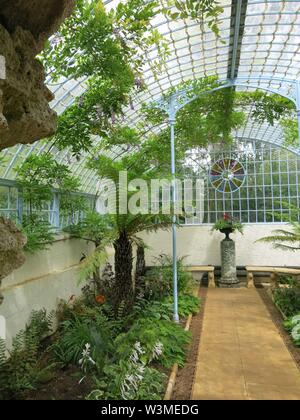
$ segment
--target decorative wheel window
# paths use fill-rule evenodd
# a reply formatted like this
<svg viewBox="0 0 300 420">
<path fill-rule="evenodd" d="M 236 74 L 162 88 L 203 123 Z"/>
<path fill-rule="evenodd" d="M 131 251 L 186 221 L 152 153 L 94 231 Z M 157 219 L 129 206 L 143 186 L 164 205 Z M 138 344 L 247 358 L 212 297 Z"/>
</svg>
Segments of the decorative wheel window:
<svg viewBox="0 0 300 420">
<path fill-rule="evenodd" d="M 216 190 L 222 193 L 231 193 L 238 190 L 242 186 L 245 179 L 245 170 L 242 164 L 238 161 L 234 159 L 228 158 L 224 158 L 215 162 L 211 167 L 209 174 L 209 176 L 211 183 Z"/>
</svg>

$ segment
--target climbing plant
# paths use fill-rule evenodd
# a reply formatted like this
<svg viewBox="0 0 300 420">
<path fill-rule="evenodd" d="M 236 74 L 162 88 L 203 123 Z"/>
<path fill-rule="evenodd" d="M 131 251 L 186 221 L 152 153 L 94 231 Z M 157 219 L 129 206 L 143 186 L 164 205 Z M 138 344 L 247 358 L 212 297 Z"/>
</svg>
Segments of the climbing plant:
<svg viewBox="0 0 300 420">
<path fill-rule="evenodd" d="M 120 76 L 127 74 L 141 74 L 143 65 L 148 59 L 149 48 L 157 47 L 157 55 L 155 60 L 151 60 L 154 71 L 160 70 L 165 58 L 169 53 L 167 41 L 150 22 L 159 15 L 167 16 L 170 20 L 185 19 L 190 18 L 199 22 L 205 22 L 214 33 L 219 37 L 219 17 L 223 10 L 217 2 L 212 0 L 193 0 L 186 2 L 179 0 L 153 0 L 146 2 L 142 0 L 128 0 L 121 2 L 111 9 L 105 7 L 102 0 L 77 0 L 75 10 L 71 17 L 65 20 L 55 37 L 51 39 L 42 56 L 45 65 L 53 71 L 52 77 L 57 79 L 61 76 L 79 78 L 77 77 L 99 75 L 104 79 L 118 81 Z M 138 57 L 136 51 L 140 51 Z"/>
<path fill-rule="evenodd" d="M 49 69 L 54 80 L 62 76 L 69 78 L 89 78 L 86 82 L 86 92 L 70 107 L 66 111 L 60 119 L 55 139 L 56 146 L 62 149 L 68 146 L 78 158 L 83 151 L 88 151 L 92 145 L 91 133 L 101 135 L 122 116 L 122 107 L 132 105 L 132 96 L 146 87 L 143 78 L 143 71 L 146 63 L 150 66 L 155 77 L 163 68 L 165 61 L 169 54 L 168 42 L 150 22 L 160 14 L 171 20 L 190 18 L 202 23 L 205 21 L 209 28 L 219 37 L 219 17 L 223 10 L 217 2 L 204 0 L 184 2 L 176 0 L 152 0 L 148 2 L 141 0 L 129 0 L 119 3 L 115 8 L 108 10 L 101 0 L 77 0 L 75 11 L 64 23 L 55 37 L 51 39 L 42 56 L 43 63 Z M 155 57 L 148 58 L 151 50 L 156 51 Z"/>
</svg>

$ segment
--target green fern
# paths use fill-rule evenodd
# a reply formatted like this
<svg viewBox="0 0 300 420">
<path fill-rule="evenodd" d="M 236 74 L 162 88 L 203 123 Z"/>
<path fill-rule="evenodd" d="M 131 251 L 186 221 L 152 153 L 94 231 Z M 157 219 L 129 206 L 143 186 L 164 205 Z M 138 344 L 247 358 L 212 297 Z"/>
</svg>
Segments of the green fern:
<svg viewBox="0 0 300 420">
<path fill-rule="evenodd" d="M 81 281 L 85 281 L 90 278 L 94 276 L 92 275 L 105 263 L 107 259 L 106 244 L 104 243 L 99 246 L 96 249 L 92 254 L 83 260 L 80 266 L 79 276 L 79 280 Z"/>
<path fill-rule="evenodd" d="M 13 338 L 11 349 L 7 350 L 4 340 L 0 340 L 0 399 L 15 398 L 19 396 L 26 390 L 31 390 L 35 388 L 39 380 L 40 375 L 42 375 L 45 369 L 41 368 L 39 361 L 41 354 L 41 343 L 43 339 L 51 330 L 54 313 L 47 315 L 46 311 L 43 309 L 39 311 L 33 311 L 29 321 L 24 330 L 19 331 L 17 335 Z M 50 369 L 50 365 L 46 369 Z"/>
<path fill-rule="evenodd" d="M 112 351 L 111 334 L 107 318 L 99 312 L 97 314 L 94 310 L 92 316 L 88 312 L 80 316 L 76 315 L 71 318 L 64 321 L 61 326 L 60 337 L 58 341 L 51 347 L 56 361 L 57 361 L 63 366 L 67 366 L 70 364 L 77 364 L 81 358 L 84 347 L 87 343 L 91 345 L 92 349 L 92 356 L 95 361 L 97 361 L 97 367 L 101 369 L 102 366 L 107 353 Z"/>
<path fill-rule="evenodd" d="M 1 371 L 5 364 L 7 360 L 6 347 L 5 339 L 4 341 L 1 337 L 0 339 L 0 371 Z"/>
<path fill-rule="evenodd" d="M 295 206 L 285 202 L 280 203 L 285 209 L 289 214 L 281 213 L 274 213 L 273 215 L 278 217 L 279 220 L 282 220 L 288 223 L 291 229 L 292 230 L 281 229 L 277 229 L 272 232 L 272 235 L 267 236 L 260 239 L 257 242 L 271 243 L 275 249 L 295 251 L 300 250 L 300 224 L 299 219 L 300 213 L 300 209 Z"/>
<path fill-rule="evenodd" d="M 130 357 L 134 343 L 139 342 L 145 351 L 143 356 L 143 360 L 146 364 L 151 359 L 153 348 L 157 342 L 161 342 L 163 346 L 163 352 L 158 361 L 165 367 L 170 368 L 175 362 L 180 366 L 184 365 L 186 354 L 186 348 L 190 341 L 190 334 L 184 330 L 181 326 L 171 321 L 165 320 L 147 319 L 139 319 L 135 322 L 127 333 L 120 334 L 115 341 L 116 355 L 122 359 Z"/>
</svg>

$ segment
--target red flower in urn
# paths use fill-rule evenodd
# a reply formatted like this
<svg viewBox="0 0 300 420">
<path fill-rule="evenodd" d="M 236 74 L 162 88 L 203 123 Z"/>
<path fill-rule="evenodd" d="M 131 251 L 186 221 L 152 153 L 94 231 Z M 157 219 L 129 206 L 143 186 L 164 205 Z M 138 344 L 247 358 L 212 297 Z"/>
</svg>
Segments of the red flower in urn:
<svg viewBox="0 0 300 420">
<path fill-rule="evenodd" d="M 225 213 L 224 212 L 223 217 L 224 220 L 230 222 L 228 221 L 232 221 L 232 217 L 227 213 Z"/>
<path fill-rule="evenodd" d="M 235 220 L 230 214 L 226 213 L 224 213 L 222 218 L 216 221 L 212 229 L 213 230 L 217 230 L 226 235 L 226 239 L 230 239 L 229 237 L 230 233 L 232 233 L 236 231 L 238 231 L 243 234 L 243 227 L 240 221 L 239 220 Z"/>
</svg>

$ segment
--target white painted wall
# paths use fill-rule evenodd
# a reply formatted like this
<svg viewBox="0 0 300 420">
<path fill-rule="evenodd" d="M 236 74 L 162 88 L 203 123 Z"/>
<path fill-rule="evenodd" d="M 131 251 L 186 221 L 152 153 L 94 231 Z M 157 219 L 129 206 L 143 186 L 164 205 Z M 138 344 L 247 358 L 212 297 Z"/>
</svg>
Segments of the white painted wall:
<svg viewBox="0 0 300 420">
<path fill-rule="evenodd" d="M 0 308 L 0 316 L 4 316 L 6 321 L 6 331 L 7 345 L 10 346 L 12 339 L 20 329 L 23 329 L 30 316 L 31 311 L 46 308 L 49 312 L 57 307 L 60 299 L 68 300 L 71 296 L 80 294 L 82 285 L 78 285 L 78 264 L 83 252 L 87 254 L 92 250 L 91 246 L 84 241 L 75 239 L 70 239 L 65 236 L 61 236 L 48 250 L 42 251 L 33 255 L 28 255 L 24 265 L 2 281 L 2 290 L 4 297 L 4 301 Z"/>
<path fill-rule="evenodd" d="M 300 251 L 296 252 L 276 250 L 271 245 L 263 243 L 255 243 L 256 240 L 271 233 L 274 229 L 281 228 L 289 228 L 288 226 L 264 224 L 246 225 L 244 228 L 244 235 L 237 233 L 230 235 L 236 242 L 237 265 L 241 266 L 248 265 L 265 265 L 288 266 L 300 266 Z M 217 232 L 211 232 L 211 226 L 205 225 L 200 226 L 187 226 L 178 229 L 177 240 L 178 256 L 187 256 L 186 260 L 186 264 L 191 265 L 220 265 L 220 242 L 225 235 Z M 153 265 L 153 258 L 161 253 L 172 254 L 172 241 L 171 232 L 161 231 L 161 232 L 150 234 L 143 233 L 142 236 L 145 242 L 150 248 L 146 253 L 147 265 Z"/>
<path fill-rule="evenodd" d="M 24 328 L 32 310 L 45 308 L 49 311 L 56 308 L 61 299 L 67 300 L 73 295 L 79 296 L 82 286 L 78 284 L 78 264 L 83 251 L 87 255 L 91 250 L 91 246 L 84 241 L 65 237 L 60 237 L 49 250 L 43 251 L 33 255 L 28 255 L 25 265 L 3 280 L 2 287 L 4 301 L 0 308 L 0 317 L 5 316 L 7 328 L 7 344 L 10 345 L 12 339 L 20 329 Z M 261 265 L 300 266 L 300 253 L 274 250 L 271 245 L 260 243 L 255 243 L 256 240 L 271 233 L 275 228 L 282 228 L 282 225 L 262 225 L 246 225 L 244 235 L 236 234 L 232 235 L 236 242 L 237 265 Z M 211 233 L 211 226 L 189 226 L 178 229 L 178 255 L 187 256 L 186 263 L 190 265 L 207 264 L 220 265 L 220 241 L 225 236 L 217 232 Z M 171 232 L 160 231 L 152 234 L 141 234 L 145 242 L 151 248 L 146 251 L 147 265 L 153 265 L 153 258 L 162 253 L 172 254 Z M 113 250 L 109 248 L 108 252 L 110 262 L 113 262 Z"/>
</svg>

